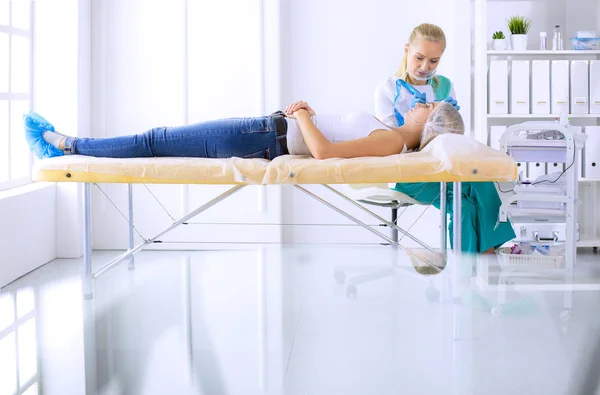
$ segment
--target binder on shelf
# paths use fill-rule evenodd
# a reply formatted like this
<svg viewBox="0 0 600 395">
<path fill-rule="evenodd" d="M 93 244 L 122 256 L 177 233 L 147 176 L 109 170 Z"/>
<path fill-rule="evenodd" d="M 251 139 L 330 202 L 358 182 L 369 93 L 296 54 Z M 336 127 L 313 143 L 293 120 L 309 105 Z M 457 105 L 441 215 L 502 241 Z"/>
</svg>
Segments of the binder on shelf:
<svg viewBox="0 0 600 395">
<path fill-rule="evenodd" d="M 489 114 L 508 114 L 508 61 L 504 60 L 494 60 L 490 62 L 489 73 Z"/>
<path fill-rule="evenodd" d="M 530 114 L 530 90 L 529 86 L 530 64 L 530 60 L 513 60 L 511 64 L 510 87 L 510 114 Z"/>
<path fill-rule="evenodd" d="M 592 178 L 600 178 L 600 126 L 585 126 L 585 132 L 588 137 L 585 147 L 585 151 L 584 158 L 585 162 L 584 167 L 585 177 Z"/>
<path fill-rule="evenodd" d="M 590 60 L 589 75 L 589 84 L 590 114 L 600 114 L 600 60 Z"/>
<path fill-rule="evenodd" d="M 589 114 L 589 104 L 588 99 L 589 95 L 588 90 L 589 83 L 588 78 L 588 60 L 571 60 L 570 80 L 571 92 L 570 98 L 571 96 L 571 114 Z"/>
<path fill-rule="evenodd" d="M 550 65 L 549 60 L 532 60 L 532 77 L 531 98 L 532 102 L 531 105 L 533 114 L 550 114 Z"/>
<path fill-rule="evenodd" d="M 551 112 L 554 114 L 558 114 L 569 113 L 569 60 L 552 60 L 551 83 Z"/>
</svg>

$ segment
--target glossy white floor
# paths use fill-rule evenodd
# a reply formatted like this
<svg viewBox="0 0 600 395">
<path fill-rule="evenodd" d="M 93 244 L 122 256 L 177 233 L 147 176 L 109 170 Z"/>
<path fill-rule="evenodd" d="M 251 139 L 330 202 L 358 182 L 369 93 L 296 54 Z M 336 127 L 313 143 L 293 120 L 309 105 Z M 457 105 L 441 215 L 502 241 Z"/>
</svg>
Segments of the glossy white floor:
<svg viewBox="0 0 600 395">
<path fill-rule="evenodd" d="M 560 279 L 511 277 L 503 311 L 496 315 L 489 313 L 498 303 L 498 267 L 490 264 L 488 280 L 458 279 L 450 266 L 439 276 L 418 275 L 405 255 L 383 246 L 243 246 L 227 252 L 222 244 L 218 249 L 189 252 L 141 252 L 132 271 L 124 264 L 96 280 L 94 300 L 81 300 L 80 260 L 56 260 L 4 288 L 0 294 L 0 394 L 175 394 L 287 394 L 291 395 L 414 394 L 593 394 L 577 392 L 600 331 L 600 271 L 600 256 L 580 250 L 574 282 L 573 305 L 569 320 L 561 320 L 567 286 Z M 396 275 L 358 286 L 357 298 L 347 298 L 345 286 L 334 281 L 334 267 L 388 266 L 395 260 L 397 266 Z M 101 265 L 117 252 L 95 252 L 94 265 Z M 543 288 L 523 287 L 534 282 Z M 468 273 L 463 266 L 458 273 Z"/>
</svg>

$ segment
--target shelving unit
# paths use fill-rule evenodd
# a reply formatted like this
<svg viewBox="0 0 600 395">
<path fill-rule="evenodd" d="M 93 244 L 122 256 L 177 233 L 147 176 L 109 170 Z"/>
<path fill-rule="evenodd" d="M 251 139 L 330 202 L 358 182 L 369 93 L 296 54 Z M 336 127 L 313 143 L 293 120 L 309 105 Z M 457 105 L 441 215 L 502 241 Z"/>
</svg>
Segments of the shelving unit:
<svg viewBox="0 0 600 395">
<path fill-rule="evenodd" d="M 558 118 L 561 116 L 557 114 L 486 114 L 487 119 L 551 119 Z M 600 119 L 600 114 L 567 114 L 567 116 L 573 119 L 581 118 L 596 119 Z"/>
<path fill-rule="evenodd" d="M 569 38 L 574 37 L 577 30 L 595 30 L 600 34 L 600 3 L 596 0 L 581 0 L 575 4 L 567 0 L 538 0 L 531 7 L 531 2 L 522 2 L 511 0 L 472 0 L 473 10 L 473 98 L 472 121 L 474 138 L 483 143 L 490 145 L 490 128 L 495 125 L 508 126 L 528 121 L 552 120 L 561 116 L 557 114 L 488 114 L 488 72 L 491 60 L 600 60 L 600 50 L 572 50 Z M 595 208 L 600 197 L 600 178 L 583 177 L 579 174 L 579 197 L 583 202 L 579 209 L 579 222 L 587 224 L 581 227 L 581 237 L 577 247 L 600 247 L 600 208 Z M 532 27 L 529 33 L 528 50 L 524 51 L 506 50 L 499 51 L 491 49 L 491 36 L 494 31 L 502 30 L 510 43 L 510 34 L 506 26 L 506 20 L 513 15 L 522 15 L 532 19 Z M 561 24 L 565 50 L 538 50 L 539 31 L 547 31 L 548 46 L 551 47 L 552 29 L 555 24 Z M 568 114 L 573 126 L 600 126 L 600 114 Z"/>
<path fill-rule="evenodd" d="M 595 56 L 600 55 L 600 50 L 536 50 L 517 51 L 511 50 L 504 50 L 500 51 L 496 50 L 487 50 L 486 52 L 488 56 L 518 56 L 523 55 L 527 56 L 536 55 L 559 56 L 573 55 L 580 56 Z"/>
</svg>

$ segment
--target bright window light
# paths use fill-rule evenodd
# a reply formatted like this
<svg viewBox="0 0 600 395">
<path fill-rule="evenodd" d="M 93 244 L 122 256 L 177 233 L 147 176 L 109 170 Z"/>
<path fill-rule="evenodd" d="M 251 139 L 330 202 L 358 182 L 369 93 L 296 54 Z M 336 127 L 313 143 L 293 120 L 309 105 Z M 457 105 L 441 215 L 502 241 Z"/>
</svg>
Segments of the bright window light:
<svg viewBox="0 0 600 395">
<path fill-rule="evenodd" d="M 37 395 L 39 394 L 37 381 L 35 383 L 30 386 L 23 394 L 24 395 Z"/>
<path fill-rule="evenodd" d="M 27 314 L 33 311 L 35 307 L 34 292 L 33 288 L 30 287 L 26 288 L 18 289 L 17 294 L 16 302 L 17 306 L 17 318 L 19 319 L 23 317 Z"/>
<path fill-rule="evenodd" d="M 0 380 L 0 395 L 11 395 L 15 393 L 17 389 L 16 377 L 17 371 L 15 341 L 15 332 L 10 332 L 9 334 L 0 340 L 0 372 L 2 372 L 2 380 Z"/>
<path fill-rule="evenodd" d="M 0 32 L 0 93 L 4 93 L 8 92 L 9 74 L 9 35 L 6 33 Z M 2 4 L 1 0 L 0 4 Z"/>
<path fill-rule="evenodd" d="M 22 116 L 28 112 L 29 108 L 29 102 L 16 100 L 11 102 L 11 136 L 10 140 L 11 162 L 10 161 L 11 178 L 15 179 L 29 176 L 30 172 L 30 156 L 28 147 L 23 130 L 23 125 Z"/>
<path fill-rule="evenodd" d="M 37 374 L 37 365 L 36 336 L 35 319 L 31 318 L 20 326 L 18 329 L 18 335 L 19 381 L 19 386 L 22 387 Z"/>
<path fill-rule="evenodd" d="M 2 331 L 10 326 L 15 321 L 15 317 L 14 304 L 12 294 L 6 293 L 0 295 L 0 331 Z"/>
<path fill-rule="evenodd" d="M 9 162 L 9 148 L 8 144 L 9 128 L 8 105 L 8 100 L 0 100 L 0 182 L 8 180 Z M 0 323 L 2 319 L 0 315 Z M 0 330 L 2 329 L 0 324 Z"/>
<path fill-rule="evenodd" d="M 30 1 L 24 0 L 18 0 L 16 1 L 12 1 L 12 26 L 16 28 L 25 30 L 29 30 L 30 24 Z"/>
<path fill-rule="evenodd" d="M 0 1 L 0 26 L 8 26 L 9 22 L 9 2 L 7 1 Z"/>
<path fill-rule="evenodd" d="M 12 35 L 11 62 L 11 91 L 14 93 L 28 93 L 29 91 L 30 66 L 29 45 L 29 38 Z"/>
</svg>

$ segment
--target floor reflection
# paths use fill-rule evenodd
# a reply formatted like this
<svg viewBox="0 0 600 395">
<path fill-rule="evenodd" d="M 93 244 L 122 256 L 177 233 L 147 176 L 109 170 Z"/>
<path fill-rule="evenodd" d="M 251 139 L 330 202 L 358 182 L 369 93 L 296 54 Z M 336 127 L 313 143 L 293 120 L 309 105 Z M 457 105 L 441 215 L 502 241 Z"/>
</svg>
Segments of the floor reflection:
<svg viewBox="0 0 600 395">
<path fill-rule="evenodd" d="M 571 284 L 555 277 L 502 271 L 497 262 L 469 257 L 438 263 L 438 271 L 426 270 L 415 258 L 384 246 L 266 246 L 245 248 L 234 251 L 143 252 L 136 256 L 136 269 L 128 272 L 126 264 L 95 280 L 94 300 L 81 299 L 80 260 L 60 260 L 44 267 L 2 290 L 0 301 L 0 394 L 29 393 L 60 394 L 351 394 L 445 393 L 462 394 L 571 394 L 589 378 L 600 324 L 594 313 L 600 305 L 594 255 L 583 256 Z M 94 261 L 99 264 L 118 253 L 95 252 Z M 567 297 L 570 302 L 569 317 L 561 316 Z M 356 294 L 348 293 L 348 285 L 356 286 Z"/>
</svg>

